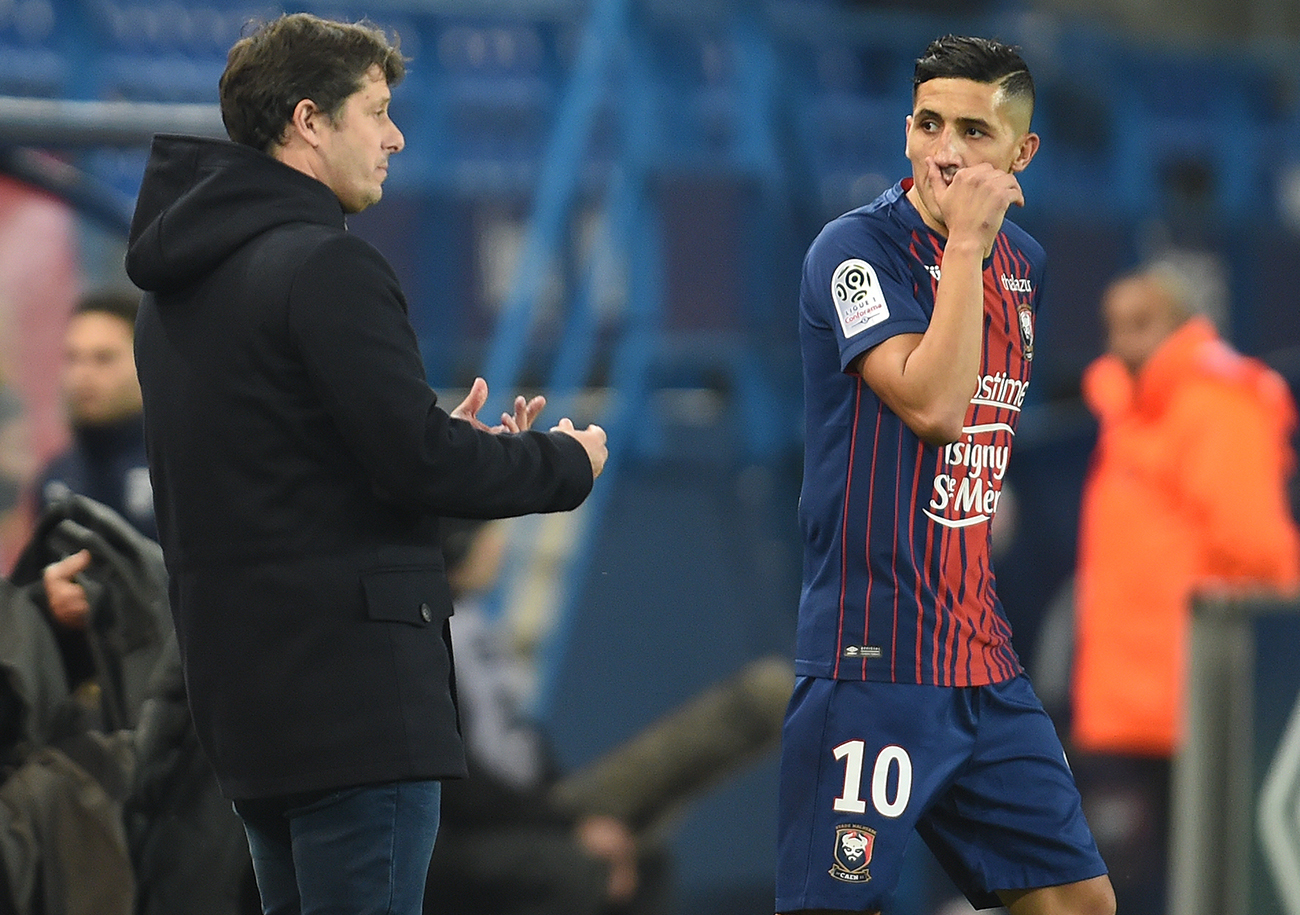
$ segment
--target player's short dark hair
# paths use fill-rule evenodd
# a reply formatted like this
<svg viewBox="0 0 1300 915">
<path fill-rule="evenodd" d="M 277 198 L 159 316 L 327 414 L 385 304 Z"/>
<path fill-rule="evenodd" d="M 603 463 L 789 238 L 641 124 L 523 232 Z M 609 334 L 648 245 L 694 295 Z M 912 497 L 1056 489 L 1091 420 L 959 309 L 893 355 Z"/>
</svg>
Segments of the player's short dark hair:
<svg viewBox="0 0 1300 915">
<path fill-rule="evenodd" d="M 134 330 L 139 304 L 138 294 L 114 291 L 105 291 L 88 294 L 79 299 L 73 309 L 73 316 L 89 313 L 103 313 L 122 319 Z"/>
<path fill-rule="evenodd" d="M 362 87 L 364 75 L 378 65 L 390 87 L 398 84 L 405 75 L 405 60 L 400 53 L 398 36 L 390 36 L 368 21 L 349 23 L 326 19 L 307 13 L 292 13 L 261 24 L 231 47 L 219 87 L 222 119 L 231 140 L 267 152 L 281 140 L 299 102 L 309 98 L 331 120 L 338 114 L 347 98 Z"/>
<path fill-rule="evenodd" d="M 913 98 L 922 84 L 935 78 L 958 78 L 999 85 L 1009 97 L 1027 99 L 1032 111 L 1035 95 L 1034 84 L 1027 65 L 1019 53 L 1019 49 L 996 40 L 979 37 L 948 35 L 933 40 L 916 63 L 913 81 Z"/>
</svg>

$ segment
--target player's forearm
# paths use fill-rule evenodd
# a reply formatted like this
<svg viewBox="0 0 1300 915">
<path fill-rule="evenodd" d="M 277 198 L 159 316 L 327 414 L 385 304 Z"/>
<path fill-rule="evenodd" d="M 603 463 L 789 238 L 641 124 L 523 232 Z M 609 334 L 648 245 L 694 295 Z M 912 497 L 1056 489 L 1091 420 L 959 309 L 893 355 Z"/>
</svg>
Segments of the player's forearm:
<svg viewBox="0 0 1300 915">
<path fill-rule="evenodd" d="M 903 373 L 906 387 L 914 393 L 918 415 L 926 417 L 921 429 L 913 427 L 919 436 L 931 444 L 946 444 L 960 438 L 971 398 L 977 384 L 983 345 L 982 251 L 977 244 L 952 243 L 947 246 L 930 326 L 905 362 Z"/>
</svg>

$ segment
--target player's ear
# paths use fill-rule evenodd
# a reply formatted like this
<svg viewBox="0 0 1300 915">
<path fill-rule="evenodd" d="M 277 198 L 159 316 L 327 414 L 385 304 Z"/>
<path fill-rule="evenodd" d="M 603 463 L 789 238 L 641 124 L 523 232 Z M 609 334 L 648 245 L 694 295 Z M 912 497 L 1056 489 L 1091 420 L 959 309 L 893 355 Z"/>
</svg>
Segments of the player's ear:
<svg viewBox="0 0 1300 915">
<path fill-rule="evenodd" d="M 1041 138 L 1036 134 L 1031 132 L 1024 135 L 1019 142 L 1016 155 L 1011 164 L 1012 173 L 1018 173 L 1024 170 L 1035 155 L 1039 148 Z"/>
</svg>

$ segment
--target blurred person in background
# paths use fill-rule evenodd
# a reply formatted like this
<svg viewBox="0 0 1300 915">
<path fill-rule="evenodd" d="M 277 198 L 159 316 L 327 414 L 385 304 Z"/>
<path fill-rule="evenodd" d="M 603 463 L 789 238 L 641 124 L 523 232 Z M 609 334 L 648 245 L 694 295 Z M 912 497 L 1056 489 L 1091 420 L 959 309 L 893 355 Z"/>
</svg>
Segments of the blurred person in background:
<svg viewBox="0 0 1300 915">
<path fill-rule="evenodd" d="M 1108 351 L 1085 370 L 1082 393 L 1099 423 L 1099 435 L 1082 498 L 1075 598 L 1075 640 L 1072 687 L 1072 762 L 1104 855 L 1117 866 L 1111 871 L 1120 911 L 1159 915 L 1165 911 L 1171 759 L 1181 745 L 1193 596 L 1198 594 L 1261 589 L 1294 591 L 1300 581 L 1300 538 L 1289 507 L 1288 482 L 1294 463 L 1290 440 L 1296 421 L 1296 408 L 1284 380 L 1258 360 L 1237 353 L 1219 335 L 1200 301 L 1203 285 L 1186 260 L 1170 257 L 1113 280 L 1103 295 L 1102 312 Z"/>
<path fill-rule="evenodd" d="M 147 538 L 158 538 L 144 442 L 141 394 L 136 372 L 133 350 L 138 294 L 133 292 L 108 292 L 86 296 L 77 303 L 65 331 L 61 383 L 64 404 L 72 438 L 70 446 L 47 464 L 40 474 L 34 493 L 37 513 L 66 493 L 73 492 L 92 498 L 119 513 Z"/>
<path fill-rule="evenodd" d="M 30 535 L 32 505 L 33 499 L 24 496 L 31 483 L 36 467 L 22 401 L 11 385 L 0 377 L 0 565 L 8 570 Z"/>
<path fill-rule="evenodd" d="M 418 915 L 439 823 L 440 781 L 466 773 L 452 674 L 449 590 L 439 543 L 439 516 L 489 518 L 574 509 L 585 500 L 606 459 L 605 432 L 595 425 L 579 431 L 567 417 L 547 433 L 529 429 L 545 400 L 520 398 L 493 428 L 476 418 L 489 393 L 482 378 L 449 414 L 429 386 L 403 292 L 391 267 L 377 250 L 347 230 L 347 217 L 380 201 L 390 162 L 406 141 L 388 113 L 392 87 L 404 77 L 405 63 L 394 39 L 369 23 L 344 23 L 296 12 L 254 27 L 231 48 L 218 90 L 229 141 L 177 136 L 155 137 L 131 225 L 126 274 L 144 291 L 137 323 L 136 353 L 144 404 L 146 442 L 188 700 L 200 744 L 244 823 L 264 910 L 275 915 Z"/>
<path fill-rule="evenodd" d="M 145 451 L 141 393 L 136 371 L 133 350 L 138 294 L 133 292 L 106 292 L 89 295 L 77 301 L 65 332 L 61 380 L 62 393 L 72 438 L 69 448 L 52 459 L 37 477 L 33 498 L 36 516 L 68 492 L 86 496 L 116 511 L 144 536 L 157 540 L 152 490 Z M 65 629 L 83 629 L 90 605 L 76 577 L 91 563 L 90 553 L 82 550 L 46 567 L 44 575 L 45 594 L 52 617 Z"/>
<path fill-rule="evenodd" d="M 444 522 L 443 543 L 456 610 L 452 620 L 457 682 L 470 777 L 444 785 L 441 831 L 430 870 L 425 909 L 428 915 L 667 915 L 673 908 L 669 832 L 692 799 L 776 749 L 794 671 L 787 660 L 771 656 L 754 660 L 585 765 L 569 772 L 561 771 L 544 727 L 529 714 L 530 664 L 510 643 L 508 620 L 493 617 L 484 605 L 496 584 L 507 544 L 503 523 Z"/>
</svg>

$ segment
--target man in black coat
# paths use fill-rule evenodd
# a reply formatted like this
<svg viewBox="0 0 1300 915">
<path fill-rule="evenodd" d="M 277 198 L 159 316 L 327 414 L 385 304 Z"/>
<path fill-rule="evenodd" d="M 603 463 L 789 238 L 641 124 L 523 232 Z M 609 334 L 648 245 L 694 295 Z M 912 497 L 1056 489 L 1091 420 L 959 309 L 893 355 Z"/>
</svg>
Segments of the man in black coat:
<svg viewBox="0 0 1300 915">
<path fill-rule="evenodd" d="M 606 458 L 604 431 L 563 420 L 547 434 L 528 430 L 543 401 L 519 399 L 493 429 L 475 419 L 488 394 L 482 379 L 449 415 L 428 386 L 400 285 L 382 255 L 346 230 L 345 216 L 379 201 L 389 159 L 405 142 L 388 115 L 390 89 L 405 73 L 400 53 L 379 30 L 295 13 L 266 24 L 233 46 L 220 86 L 223 118 L 233 143 L 181 137 L 156 137 L 137 203 L 127 258 L 127 273 L 144 291 L 135 338 L 150 469 L 188 695 L 199 740 L 244 821 L 267 913 L 418 913 L 438 819 L 439 779 L 465 772 L 451 673 L 450 598 L 438 537 L 438 516 L 487 518 L 573 509 L 585 499 Z"/>
</svg>

